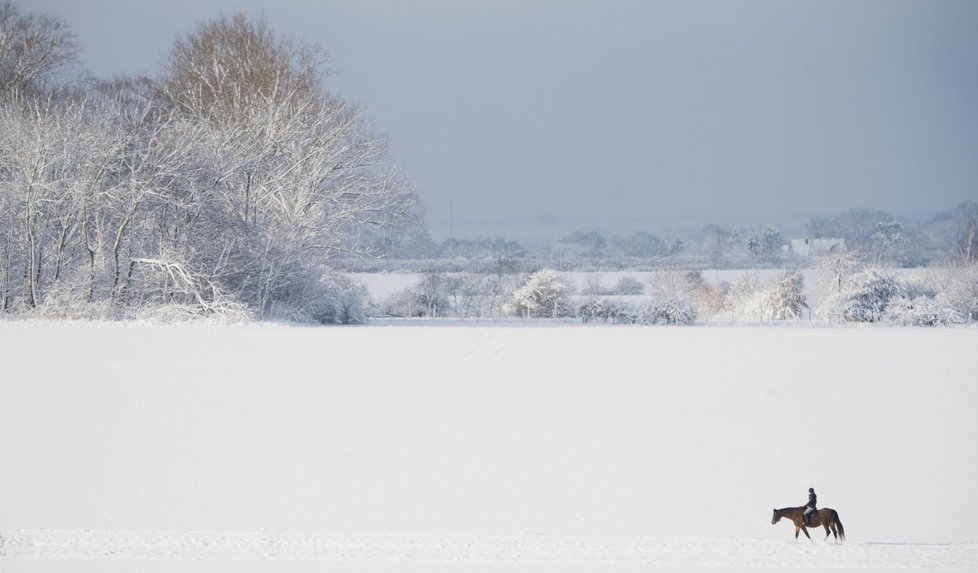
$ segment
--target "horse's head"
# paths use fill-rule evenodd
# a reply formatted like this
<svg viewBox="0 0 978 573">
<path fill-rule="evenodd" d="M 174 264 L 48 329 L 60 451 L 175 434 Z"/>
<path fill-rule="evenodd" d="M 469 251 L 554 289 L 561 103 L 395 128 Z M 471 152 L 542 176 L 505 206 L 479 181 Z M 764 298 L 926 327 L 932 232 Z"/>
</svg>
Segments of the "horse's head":
<svg viewBox="0 0 978 573">
<path fill-rule="evenodd" d="M 777 523 L 781 518 L 782 516 L 777 509 L 774 509 L 773 512 L 772 523 L 771 521 L 772 525 Z"/>
</svg>

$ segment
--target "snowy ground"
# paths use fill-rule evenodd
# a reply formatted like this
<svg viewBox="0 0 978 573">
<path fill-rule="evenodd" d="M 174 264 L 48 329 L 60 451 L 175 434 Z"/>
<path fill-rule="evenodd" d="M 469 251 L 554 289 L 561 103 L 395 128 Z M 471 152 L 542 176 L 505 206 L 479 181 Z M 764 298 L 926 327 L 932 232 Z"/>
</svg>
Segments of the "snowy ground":
<svg viewBox="0 0 978 573">
<path fill-rule="evenodd" d="M 313 328 L 258 325 L 231 327 L 0 323 L 3 372 L 0 389 L 0 571 L 509 571 L 729 571 L 817 569 L 837 571 L 978 571 L 978 433 L 975 359 L 978 329 L 746 327 L 420 326 Z M 803 504 L 808 486 L 817 488 L 821 505 L 837 509 L 846 528 L 847 544 L 795 542 L 790 524 L 770 525 L 772 508 Z"/>
</svg>

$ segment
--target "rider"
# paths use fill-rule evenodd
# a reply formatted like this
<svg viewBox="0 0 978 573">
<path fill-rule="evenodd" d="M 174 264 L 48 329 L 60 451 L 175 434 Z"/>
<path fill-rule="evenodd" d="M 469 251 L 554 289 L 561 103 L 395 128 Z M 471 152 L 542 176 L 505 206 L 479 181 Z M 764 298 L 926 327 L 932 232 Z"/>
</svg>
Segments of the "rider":
<svg viewBox="0 0 978 573">
<path fill-rule="evenodd" d="M 806 505 L 806 509 L 803 515 L 803 522 L 805 526 L 809 526 L 810 515 L 816 511 L 816 502 L 817 498 L 815 492 L 813 488 L 809 488 L 808 493 L 808 501 Z"/>
</svg>

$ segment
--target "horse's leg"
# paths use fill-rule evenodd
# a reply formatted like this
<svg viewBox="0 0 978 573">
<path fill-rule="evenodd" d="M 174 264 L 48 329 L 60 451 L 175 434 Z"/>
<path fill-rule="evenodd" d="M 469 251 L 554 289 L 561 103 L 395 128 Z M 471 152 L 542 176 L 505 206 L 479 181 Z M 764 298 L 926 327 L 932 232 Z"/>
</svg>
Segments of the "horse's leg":
<svg viewBox="0 0 978 573">
<path fill-rule="evenodd" d="M 823 522 L 823 526 L 825 530 L 826 534 L 825 539 L 822 541 L 827 541 L 828 538 L 831 533 L 829 525 Z"/>
<path fill-rule="evenodd" d="M 800 527 L 796 525 L 795 536 L 796 541 L 797 541 L 800 529 Z"/>
<path fill-rule="evenodd" d="M 807 527 L 805 527 L 804 524 L 801 528 L 802 532 L 804 532 L 807 538 L 813 543 L 815 543 L 814 542 L 808 532 Z"/>
</svg>

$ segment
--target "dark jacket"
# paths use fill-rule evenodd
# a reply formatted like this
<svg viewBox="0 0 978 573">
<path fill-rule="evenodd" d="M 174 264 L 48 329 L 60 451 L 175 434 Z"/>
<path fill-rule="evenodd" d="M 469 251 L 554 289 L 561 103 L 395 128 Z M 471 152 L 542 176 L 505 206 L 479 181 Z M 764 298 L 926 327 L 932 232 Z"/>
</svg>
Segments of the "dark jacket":
<svg viewBox="0 0 978 573">
<path fill-rule="evenodd" d="M 816 503 L 817 497 L 815 493 L 813 492 L 809 492 L 809 497 L 807 505 L 804 507 L 808 507 L 812 509 L 816 509 Z"/>
</svg>

